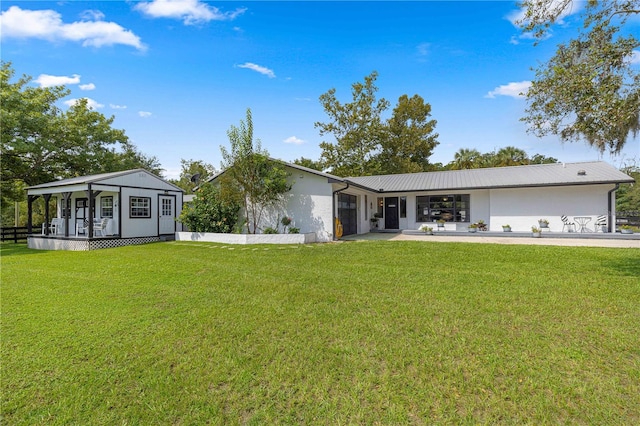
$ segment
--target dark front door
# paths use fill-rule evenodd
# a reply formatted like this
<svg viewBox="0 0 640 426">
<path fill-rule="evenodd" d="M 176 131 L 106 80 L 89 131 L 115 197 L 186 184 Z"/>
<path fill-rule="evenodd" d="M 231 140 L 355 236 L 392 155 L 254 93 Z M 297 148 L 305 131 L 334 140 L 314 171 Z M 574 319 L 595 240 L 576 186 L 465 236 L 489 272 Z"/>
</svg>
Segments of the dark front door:
<svg viewBox="0 0 640 426">
<path fill-rule="evenodd" d="M 79 198 L 75 200 L 75 214 L 76 226 L 83 229 L 85 219 L 88 219 L 89 216 L 88 211 L 88 198 Z M 75 226 L 73 230 L 75 233 Z"/>
<path fill-rule="evenodd" d="M 357 197 L 353 195 L 339 193 L 338 196 L 338 217 L 343 227 L 343 235 L 351 235 L 357 233 Z"/>
<path fill-rule="evenodd" d="M 385 200 L 385 229 L 399 229 L 399 214 L 398 197 L 386 197 Z"/>
</svg>

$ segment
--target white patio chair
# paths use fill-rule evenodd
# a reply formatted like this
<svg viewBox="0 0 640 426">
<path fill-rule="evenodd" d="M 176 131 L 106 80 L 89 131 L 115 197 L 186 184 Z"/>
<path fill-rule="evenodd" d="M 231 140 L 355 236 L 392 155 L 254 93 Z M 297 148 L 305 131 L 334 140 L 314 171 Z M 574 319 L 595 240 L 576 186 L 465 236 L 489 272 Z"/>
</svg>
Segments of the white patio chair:
<svg viewBox="0 0 640 426">
<path fill-rule="evenodd" d="M 42 235 L 45 235 L 45 229 L 48 228 L 50 236 L 51 235 L 56 235 L 59 233 L 63 233 L 64 231 L 64 219 L 60 218 L 53 218 L 48 226 L 44 222 L 42 225 Z"/>
<path fill-rule="evenodd" d="M 568 230 L 568 232 L 575 232 L 576 228 L 576 226 L 574 222 L 569 221 L 568 217 L 566 215 L 562 215 L 561 218 L 562 223 L 563 221 L 563 227 L 562 229 L 563 233 L 566 227 Z"/>
<path fill-rule="evenodd" d="M 81 223 L 76 223 L 76 237 L 78 237 L 80 232 L 81 232 L 84 234 L 88 233 L 89 223 L 88 219 L 83 219 L 85 220 Z"/>
<path fill-rule="evenodd" d="M 106 235 L 105 231 L 108 224 L 109 219 L 108 218 L 104 218 L 99 222 L 95 222 L 93 228 L 94 233 L 94 237 L 95 237 L 97 232 L 100 232 L 100 235 L 104 237 Z"/>
<path fill-rule="evenodd" d="M 603 227 L 607 225 L 607 216 L 605 215 L 600 215 L 596 218 L 595 225 L 595 232 L 598 232 L 599 229 L 602 232 L 604 232 Z"/>
</svg>

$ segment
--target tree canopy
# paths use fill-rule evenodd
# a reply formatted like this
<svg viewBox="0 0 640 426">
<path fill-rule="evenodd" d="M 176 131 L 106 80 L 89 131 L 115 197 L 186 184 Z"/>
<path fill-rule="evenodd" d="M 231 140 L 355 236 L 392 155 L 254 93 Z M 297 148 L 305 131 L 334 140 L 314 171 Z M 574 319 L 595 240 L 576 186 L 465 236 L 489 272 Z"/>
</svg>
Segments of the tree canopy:
<svg viewBox="0 0 640 426">
<path fill-rule="evenodd" d="M 181 172 L 179 180 L 171 180 L 172 183 L 184 190 L 186 194 L 192 194 L 194 190 L 201 182 L 205 182 L 207 179 L 215 174 L 216 170 L 214 166 L 201 160 L 197 160 L 189 159 L 190 160 L 181 159 Z"/>
<path fill-rule="evenodd" d="M 640 46 L 638 39 L 631 33 L 624 34 L 626 21 L 633 15 L 640 14 L 640 0 L 618 0 L 600 1 L 590 0 L 586 4 L 582 17 L 583 27 L 577 37 L 566 43 L 559 44 L 553 57 L 539 67 L 531 86 L 526 95 L 528 104 L 527 115 L 521 119 L 529 125 L 529 132 L 538 136 L 555 135 L 568 142 L 583 140 L 603 153 L 617 154 L 622 150 L 630 137 L 636 137 L 640 128 L 640 72 L 633 66 L 634 50 Z M 524 19 L 520 23 L 524 31 L 531 32 L 540 40 L 544 39 L 553 25 L 562 19 L 570 8 L 577 6 L 573 0 L 524 0 L 521 4 L 525 11 Z"/>
<path fill-rule="evenodd" d="M 382 115 L 391 105 L 385 98 L 377 99 L 376 94 L 378 89 L 375 83 L 378 75 L 375 71 L 364 78 L 364 82 L 357 82 L 352 85 L 352 102 L 342 104 L 336 97 L 336 89 L 331 89 L 320 97 L 320 101 L 330 120 L 329 122 L 316 122 L 315 127 L 319 129 L 320 135 L 332 134 L 335 139 L 335 143 L 323 141 L 320 145 L 322 152 L 320 162 L 324 168 L 339 176 L 361 176 L 377 174 L 388 174 L 424 171 L 429 169 L 428 159 L 437 143 L 437 134 L 433 132 L 437 121 L 431 119 L 431 106 L 418 95 L 411 96 L 405 95 L 400 96 L 390 118 L 384 121 Z"/>
<path fill-rule="evenodd" d="M 557 159 L 539 154 L 529 157 L 525 151 L 519 148 L 511 146 L 507 146 L 496 151 L 492 151 L 484 154 L 476 149 L 461 148 L 455 153 L 453 161 L 448 164 L 446 168 L 454 170 L 495 167 L 501 167 L 523 165 L 557 163 Z"/>
<path fill-rule="evenodd" d="M 7 201 L 18 201 L 25 198 L 23 187 L 65 178 L 141 167 L 160 175 L 160 166 L 155 158 L 142 155 L 130 142 L 124 131 L 112 128 L 114 117 L 108 118 L 88 106 L 86 99 L 80 100 L 64 112 L 55 103 L 71 93 L 64 86 L 48 87 L 29 87 L 32 78 L 25 75 L 13 82 L 14 72 L 10 63 L 3 62 L 1 69 L 1 96 L 0 103 L 2 166 L 1 175 L 3 204 Z"/>
</svg>

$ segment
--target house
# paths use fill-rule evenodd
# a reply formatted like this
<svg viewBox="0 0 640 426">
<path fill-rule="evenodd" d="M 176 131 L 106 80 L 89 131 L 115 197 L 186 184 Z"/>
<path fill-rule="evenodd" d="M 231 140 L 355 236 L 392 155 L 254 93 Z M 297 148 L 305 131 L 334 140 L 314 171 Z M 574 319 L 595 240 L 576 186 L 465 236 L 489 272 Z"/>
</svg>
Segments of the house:
<svg viewBox="0 0 640 426">
<path fill-rule="evenodd" d="M 438 220 L 445 220 L 444 229 L 451 231 L 467 230 L 470 224 L 483 220 L 490 231 L 502 231 L 502 225 L 509 224 L 514 231 L 529 231 L 542 217 L 549 221 L 549 230 L 553 232 L 565 231 L 561 215 L 589 217 L 593 224 L 598 216 L 605 215 L 610 233 L 615 222 L 615 192 L 621 183 L 635 182 L 632 178 L 604 162 L 562 163 L 434 172 L 343 178 L 293 164 L 279 162 L 288 170 L 292 187 L 281 209 L 271 212 L 263 218 L 261 227 L 277 226 L 279 218 L 285 215 L 293 218 L 293 226 L 298 227 L 302 233 L 316 233 L 316 241 L 329 241 L 336 238 L 338 232 L 334 218 L 338 218 L 343 235 L 362 234 L 377 230 L 418 230 L 423 223 L 435 227 Z M 219 174 L 208 180 L 215 182 Z"/>
<path fill-rule="evenodd" d="M 28 203 L 28 247 L 38 249 L 63 250 L 88 250 L 158 241 L 173 238 L 179 225 L 176 221 L 182 210 L 183 190 L 143 169 L 132 170 L 78 177 L 27 187 Z M 45 202 L 45 223 L 41 229 L 33 229 L 32 214 L 33 202 L 41 197 Z M 48 211 L 51 198 L 55 199 L 55 211 Z"/>
</svg>

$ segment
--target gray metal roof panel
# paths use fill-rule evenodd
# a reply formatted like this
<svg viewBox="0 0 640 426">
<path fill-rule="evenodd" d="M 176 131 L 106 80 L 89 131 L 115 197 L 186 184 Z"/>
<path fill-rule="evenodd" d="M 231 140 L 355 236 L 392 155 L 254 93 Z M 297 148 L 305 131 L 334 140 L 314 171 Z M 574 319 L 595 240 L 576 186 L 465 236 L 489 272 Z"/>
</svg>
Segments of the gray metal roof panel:
<svg viewBox="0 0 640 426">
<path fill-rule="evenodd" d="M 184 190 L 158 176 L 157 176 L 145 169 L 140 168 L 130 170 L 113 172 L 91 175 L 69 178 L 28 187 L 25 189 L 34 189 L 54 187 L 67 186 L 73 185 L 94 183 L 113 178 L 135 173 L 143 172 L 163 181 L 179 190 L 184 192 Z"/>
<path fill-rule="evenodd" d="M 125 175 L 136 172 L 144 171 L 144 169 L 135 169 L 133 170 L 113 172 L 92 175 L 82 176 L 64 179 L 45 183 L 28 187 L 27 189 L 32 189 L 52 187 L 73 185 L 91 183 L 107 179 Z"/>
<path fill-rule="evenodd" d="M 605 162 L 586 162 L 582 163 L 561 163 L 491 168 L 446 171 L 360 177 L 350 177 L 345 180 L 382 192 L 397 192 L 443 190 L 501 188 L 541 186 L 574 185 L 606 183 L 619 183 L 634 182 L 632 178 Z M 577 173 L 584 170 L 584 176 Z"/>
</svg>

